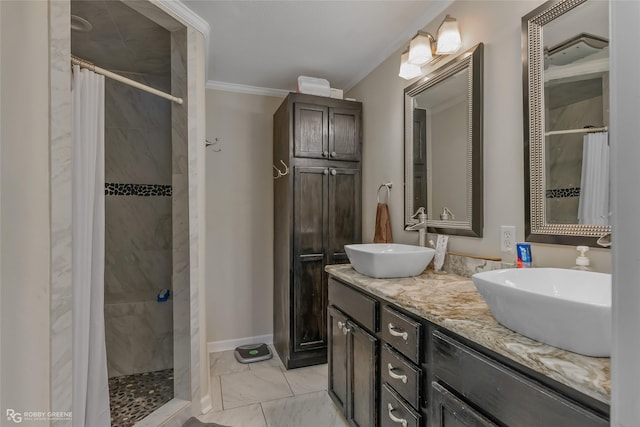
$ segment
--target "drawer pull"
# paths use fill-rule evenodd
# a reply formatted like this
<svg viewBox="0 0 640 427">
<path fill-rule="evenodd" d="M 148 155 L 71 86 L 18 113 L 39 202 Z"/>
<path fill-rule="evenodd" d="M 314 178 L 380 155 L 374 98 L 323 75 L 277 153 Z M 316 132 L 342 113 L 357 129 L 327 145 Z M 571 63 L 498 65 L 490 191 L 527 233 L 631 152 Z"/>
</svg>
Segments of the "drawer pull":
<svg viewBox="0 0 640 427">
<path fill-rule="evenodd" d="M 395 410 L 390 402 L 389 404 L 388 402 L 388 413 L 389 417 L 393 422 L 402 424 L 403 427 L 407 427 L 407 420 L 402 418 L 399 418 L 393 415 L 393 411 Z"/>
<path fill-rule="evenodd" d="M 392 363 L 388 363 L 388 373 L 391 378 L 401 380 L 405 385 L 407 382 L 407 377 L 406 375 L 402 375 L 396 374 L 392 371 L 397 370 L 390 364 Z"/>
<path fill-rule="evenodd" d="M 401 337 L 405 341 L 409 340 L 408 339 L 408 333 L 400 328 L 394 327 L 396 326 L 389 322 L 388 327 L 389 332 L 392 336 Z M 401 331 L 403 332 L 398 332 Z"/>
</svg>

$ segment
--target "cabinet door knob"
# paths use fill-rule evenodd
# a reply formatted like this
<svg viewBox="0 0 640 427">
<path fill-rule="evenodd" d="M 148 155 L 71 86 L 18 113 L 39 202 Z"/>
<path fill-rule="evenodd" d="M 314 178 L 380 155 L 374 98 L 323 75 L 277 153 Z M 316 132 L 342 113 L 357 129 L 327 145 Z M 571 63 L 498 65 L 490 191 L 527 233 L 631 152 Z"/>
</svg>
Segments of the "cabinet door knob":
<svg viewBox="0 0 640 427">
<path fill-rule="evenodd" d="M 338 321 L 337 324 L 338 328 L 341 329 L 346 325 L 341 321 Z"/>
<path fill-rule="evenodd" d="M 395 411 L 391 403 L 388 403 L 388 413 L 389 417 L 393 422 L 402 424 L 403 427 L 407 427 L 407 421 L 406 419 L 397 417 L 393 415 L 393 411 Z"/>
<path fill-rule="evenodd" d="M 327 157 L 329 156 L 329 152 L 327 151 L 323 151 L 322 155 L 323 157 Z"/>
<path fill-rule="evenodd" d="M 338 173 L 337 172 L 335 169 L 331 169 L 331 175 L 334 176 Z"/>
<path fill-rule="evenodd" d="M 329 170 L 327 169 L 326 168 L 323 172 L 324 175 L 328 175 L 329 174 Z"/>
<path fill-rule="evenodd" d="M 388 327 L 389 332 L 392 336 L 401 337 L 405 341 L 409 340 L 408 339 L 408 333 L 400 328 L 394 327 L 396 326 L 389 322 Z"/>
<path fill-rule="evenodd" d="M 391 378 L 401 380 L 405 385 L 407 382 L 407 376 L 405 375 L 400 375 L 393 372 L 393 371 L 397 369 L 392 366 L 391 363 L 388 363 L 388 373 Z"/>
<path fill-rule="evenodd" d="M 336 157 L 336 155 L 337 155 L 335 151 L 332 151 L 331 153 L 331 157 Z"/>
<path fill-rule="evenodd" d="M 343 334 L 346 335 L 351 332 L 351 329 L 345 326 L 345 327 L 342 328 Z"/>
</svg>

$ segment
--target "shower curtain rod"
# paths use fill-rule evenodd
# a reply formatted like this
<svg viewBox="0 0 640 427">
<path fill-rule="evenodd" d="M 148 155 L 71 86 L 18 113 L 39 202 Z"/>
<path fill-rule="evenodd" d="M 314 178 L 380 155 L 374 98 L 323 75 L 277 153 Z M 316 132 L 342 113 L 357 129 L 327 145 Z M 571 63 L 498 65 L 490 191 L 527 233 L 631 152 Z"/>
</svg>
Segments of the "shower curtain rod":
<svg viewBox="0 0 640 427">
<path fill-rule="evenodd" d="M 71 55 L 71 63 L 90 70 L 94 72 L 136 88 L 151 93 L 179 104 L 183 104 L 183 99 L 161 91 L 146 85 L 142 84 L 99 67 L 88 61 L 73 55 Z"/>
<path fill-rule="evenodd" d="M 602 127 L 596 127 L 586 128 L 574 129 L 554 131 L 545 132 L 545 136 L 580 133 L 593 133 L 609 131 L 607 126 Z"/>
</svg>

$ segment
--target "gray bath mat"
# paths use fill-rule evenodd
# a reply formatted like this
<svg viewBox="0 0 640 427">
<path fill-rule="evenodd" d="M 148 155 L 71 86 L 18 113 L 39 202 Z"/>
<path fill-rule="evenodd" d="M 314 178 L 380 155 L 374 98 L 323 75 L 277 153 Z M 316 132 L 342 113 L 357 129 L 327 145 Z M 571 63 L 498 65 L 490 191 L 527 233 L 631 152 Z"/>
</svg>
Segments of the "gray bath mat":
<svg viewBox="0 0 640 427">
<path fill-rule="evenodd" d="M 196 418 L 194 417 L 190 417 L 183 425 L 183 427 L 228 427 L 219 424 L 211 423 L 204 423 L 200 421 Z"/>
</svg>

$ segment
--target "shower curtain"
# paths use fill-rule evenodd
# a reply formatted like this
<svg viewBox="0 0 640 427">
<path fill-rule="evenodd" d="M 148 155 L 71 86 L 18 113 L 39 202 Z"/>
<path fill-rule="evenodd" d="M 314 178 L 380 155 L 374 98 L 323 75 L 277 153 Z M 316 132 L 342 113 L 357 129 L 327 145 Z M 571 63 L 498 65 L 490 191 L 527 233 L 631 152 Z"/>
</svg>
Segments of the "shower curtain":
<svg viewBox="0 0 640 427">
<path fill-rule="evenodd" d="M 608 132 L 588 133 L 583 138 L 583 152 L 581 184 L 578 213 L 579 224 L 609 225 L 609 153 Z"/>
<path fill-rule="evenodd" d="M 73 427 L 110 427 L 109 398 L 104 319 L 104 249 L 105 245 L 104 154 L 104 77 L 74 65 L 73 69 L 72 92 L 73 149 L 72 162 L 72 197 L 73 323 Z"/>
</svg>

